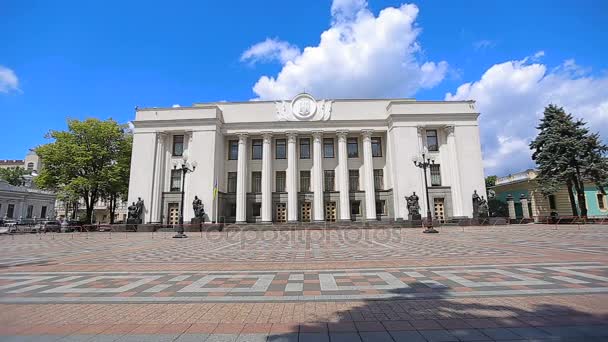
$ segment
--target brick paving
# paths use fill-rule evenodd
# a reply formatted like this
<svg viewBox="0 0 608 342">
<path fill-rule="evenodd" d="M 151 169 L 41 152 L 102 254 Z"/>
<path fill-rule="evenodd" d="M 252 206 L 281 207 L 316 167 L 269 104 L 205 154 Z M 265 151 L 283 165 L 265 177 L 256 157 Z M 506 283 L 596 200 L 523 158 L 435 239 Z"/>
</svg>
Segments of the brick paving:
<svg viewBox="0 0 608 342">
<path fill-rule="evenodd" d="M 525 225 L 496 227 L 444 227 L 435 235 L 425 235 L 418 229 L 354 230 L 190 233 L 189 239 L 171 239 L 171 233 L 85 233 L 0 236 L 0 341 L 470 341 L 543 340 L 608 341 L 608 226 L 561 226 Z"/>
</svg>

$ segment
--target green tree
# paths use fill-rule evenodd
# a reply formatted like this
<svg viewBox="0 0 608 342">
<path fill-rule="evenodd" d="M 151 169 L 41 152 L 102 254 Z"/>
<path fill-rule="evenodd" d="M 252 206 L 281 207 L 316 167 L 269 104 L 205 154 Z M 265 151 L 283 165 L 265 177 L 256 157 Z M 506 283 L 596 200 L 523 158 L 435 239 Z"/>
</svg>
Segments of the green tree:
<svg viewBox="0 0 608 342">
<path fill-rule="evenodd" d="M 497 176 L 495 175 L 490 175 L 492 176 L 487 176 L 485 179 L 486 188 L 488 188 L 492 187 L 496 185 Z"/>
<path fill-rule="evenodd" d="M 98 119 L 88 119 L 83 121 L 77 120 L 68 120 L 68 129 L 64 131 L 50 131 L 46 137 L 54 140 L 50 143 L 37 147 L 35 151 L 45 163 L 36 180 L 38 186 L 45 189 L 50 189 L 61 192 L 77 194 L 84 201 L 86 212 L 86 221 L 90 223 L 95 203 L 105 194 L 109 193 L 115 186 L 110 183 L 115 183 L 117 165 L 124 165 L 124 149 L 130 148 L 130 142 L 125 141 L 130 139 L 126 133 L 127 127 L 119 124 L 111 119 L 103 121 Z M 129 177 L 127 172 L 125 177 Z"/>
<path fill-rule="evenodd" d="M 533 151 L 532 159 L 536 162 L 539 173 L 537 180 L 541 188 L 542 193 L 546 196 L 556 191 L 565 184 L 568 190 L 573 213 L 577 213 L 574 197 L 575 190 L 578 201 L 578 211 L 582 217 L 587 217 L 587 209 L 584 188 L 584 182 L 593 183 L 603 192 L 608 179 L 608 162 L 605 155 L 608 150 L 607 146 L 602 144 L 598 134 L 591 134 L 585 126 L 585 122 L 581 120 L 575 120 L 560 107 L 551 104 L 544 109 L 544 116 L 537 128 L 540 132 L 536 138 L 531 142 L 530 147 Z"/>
<path fill-rule="evenodd" d="M 0 179 L 4 180 L 10 184 L 16 186 L 22 186 L 25 180 L 23 176 L 28 173 L 24 168 L 20 167 L 13 168 L 0 168 Z"/>
<path fill-rule="evenodd" d="M 126 201 L 128 194 L 128 189 L 130 173 L 130 166 L 132 147 L 132 135 L 129 133 L 125 133 L 125 137 L 121 141 L 121 146 L 114 162 L 104 170 L 105 185 L 101 188 L 101 197 L 109 204 L 110 218 L 110 223 L 113 224 L 116 210 L 119 201 Z"/>
</svg>

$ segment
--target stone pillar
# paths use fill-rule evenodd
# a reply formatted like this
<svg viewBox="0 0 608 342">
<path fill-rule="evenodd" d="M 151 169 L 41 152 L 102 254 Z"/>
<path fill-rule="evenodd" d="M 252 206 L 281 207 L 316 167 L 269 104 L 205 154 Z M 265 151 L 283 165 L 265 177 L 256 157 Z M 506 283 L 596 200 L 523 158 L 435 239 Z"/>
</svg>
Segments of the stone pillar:
<svg viewBox="0 0 608 342">
<path fill-rule="evenodd" d="M 456 143 L 454 132 L 454 126 L 450 125 L 451 126 L 446 126 L 445 130 L 447 134 L 447 144 L 449 157 L 451 182 L 450 183 L 452 193 L 453 209 L 453 216 L 465 216 L 463 210 L 462 196 L 460 176 L 460 172 L 458 162 Z"/>
<path fill-rule="evenodd" d="M 236 223 L 246 223 L 246 195 L 247 191 L 246 187 L 247 183 L 247 134 L 240 134 L 239 137 L 238 147 L 237 172 L 236 206 Z"/>
<path fill-rule="evenodd" d="M 324 221 L 323 194 L 323 168 L 322 163 L 323 159 L 322 150 L 322 142 L 323 136 L 322 132 L 313 132 L 313 166 L 312 183 L 314 197 L 313 204 L 313 220 L 318 222 L 320 221 Z"/>
<path fill-rule="evenodd" d="M 347 151 L 347 132 L 337 132 L 338 140 L 338 176 L 340 199 L 340 215 L 339 219 L 343 221 L 349 221 L 350 219 L 349 183 L 348 156 Z"/>
<path fill-rule="evenodd" d="M 419 203 L 420 207 L 420 212 L 424 218 L 426 215 L 426 192 L 424 186 L 424 175 L 422 170 L 417 171 L 419 180 L 418 179 L 418 184 L 420 184 L 419 189 L 421 191 L 418 191 L 420 199 Z M 424 140 L 423 138 L 425 130 L 424 126 L 417 126 L 418 147 L 417 156 L 421 156 L 421 154 L 425 147 Z"/>
<path fill-rule="evenodd" d="M 272 153 L 271 149 L 272 143 L 272 133 L 263 133 L 262 169 L 262 178 L 261 180 L 262 194 L 261 215 L 263 224 L 272 222 L 272 172 Z"/>
<path fill-rule="evenodd" d="M 287 144 L 288 142 L 287 151 L 288 163 L 286 179 L 287 183 L 288 201 L 288 221 L 294 222 L 298 220 L 298 205 L 297 164 L 296 146 L 297 136 L 296 132 L 287 132 Z"/>
<path fill-rule="evenodd" d="M 516 219 L 516 215 L 514 202 L 513 198 L 511 194 L 510 193 L 507 197 L 508 210 L 510 219 Z"/>
<path fill-rule="evenodd" d="M 167 166 L 165 160 L 165 144 L 166 134 L 162 132 L 157 132 L 156 156 L 154 170 L 154 184 L 152 202 L 150 205 L 151 213 L 150 222 L 161 222 L 162 212 L 162 195 L 164 188 L 164 177 Z"/>
<path fill-rule="evenodd" d="M 522 193 L 520 196 L 520 202 L 522 207 L 523 217 L 525 219 L 530 219 L 530 214 L 528 206 L 528 199 L 526 195 Z"/>
<path fill-rule="evenodd" d="M 366 216 L 367 220 L 376 220 L 375 190 L 374 186 L 373 163 L 371 143 L 371 139 L 372 131 L 364 131 L 362 135 L 363 135 L 363 150 L 364 172 L 365 204 L 366 202 Z"/>
</svg>

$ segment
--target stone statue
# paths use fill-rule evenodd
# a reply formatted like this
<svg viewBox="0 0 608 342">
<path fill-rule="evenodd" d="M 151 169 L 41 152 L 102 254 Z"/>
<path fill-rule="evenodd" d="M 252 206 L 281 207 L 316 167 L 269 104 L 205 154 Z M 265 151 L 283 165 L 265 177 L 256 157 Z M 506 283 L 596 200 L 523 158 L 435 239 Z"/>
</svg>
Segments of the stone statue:
<svg viewBox="0 0 608 342">
<path fill-rule="evenodd" d="M 135 218 L 139 219 L 141 216 L 141 215 L 143 212 L 144 201 L 140 198 L 142 197 L 138 197 L 138 200 L 136 204 L 135 203 L 137 210 L 137 217 Z"/>
<path fill-rule="evenodd" d="M 132 202 L 132 205 L 128 206 L 128 217 L 129 219 L 133 219 L 137 218 L 137 208 L 135 202 Z"/>
<path fill-rule="evenodd" d="M 132 203 L 128 208 L 128 215 L 127 224 L 134 225 L 142 223 L 141 216 L 143 212 L 143 200 L 139 197 L 137 202 L 132 202 Z"/>
<path fill-rule="evenodd" d="M 481 199 L 479 199 L 478 204 L 478 213 L 479 217 L 481 217 L 485 218 L 489 216 L 489 208 L 487 200 L 484 199 L 484 196 L 481 196 Z"/>
<path fill-rule="evenodd" d="M 473 212 L 473 218 L 475 218 L 479 217 L 479 206 L 480 196 L 478 195 L 476 190 L 474 190 L 474 192 L 472 196 Z"/>
<path fill-rule="evenodd" d="M 192 204 L 194 212 L 194 216 L 197 218 L 203 218 L 205 214 L 204 206 L 201 200 L 200 200 L 196 195 Z"/>
<path fill-rule="evenodd" d="M 419 220 L 421 219 L 419 202 L 419 198 L 416 194 L 414 191 L 412 196 L 406 196 L 406 198 L 408 213 L 409 220 Z"/>
</svg>

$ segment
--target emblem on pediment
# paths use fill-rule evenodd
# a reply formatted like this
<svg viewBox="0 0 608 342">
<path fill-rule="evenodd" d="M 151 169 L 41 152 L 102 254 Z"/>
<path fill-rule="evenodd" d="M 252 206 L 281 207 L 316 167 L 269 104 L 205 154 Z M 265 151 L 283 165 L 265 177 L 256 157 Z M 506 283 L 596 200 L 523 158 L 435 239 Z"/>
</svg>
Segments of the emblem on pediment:
<svg viewBox="0 0 608 342">
<path fill-rule="evenodd" d="M 285 101 L 275 101 L 276 109 L 277 119 L 281 121 L 324 121 L 329 120 L 331 113 L 331 109 L 332 101 L 328 100 L 323 100 L 317 101 L 310 94 L 302 93 L 294 97 L 291 102 Z"/>
</svg>

